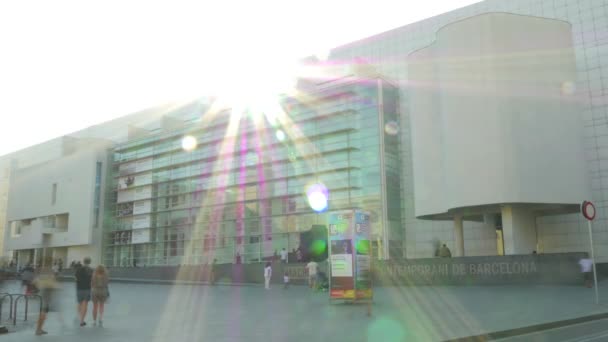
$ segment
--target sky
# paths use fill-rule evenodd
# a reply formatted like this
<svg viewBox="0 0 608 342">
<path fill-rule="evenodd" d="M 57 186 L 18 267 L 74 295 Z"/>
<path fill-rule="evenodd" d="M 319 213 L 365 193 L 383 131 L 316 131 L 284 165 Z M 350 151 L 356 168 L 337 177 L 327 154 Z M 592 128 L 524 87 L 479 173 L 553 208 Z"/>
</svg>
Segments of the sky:
<svg viewBox="0 0 608 342">
<path fill-rule="evenodd" d="M 153 1 L 20 0 L 0 2 L 0 156 L 29 146 L 156 105 L 207 95 L 239 97 L 250 95 L 252 91 L 275 91 L 291 80 L 298 59 L 312 54 L 325 58 L 331 48 L 478 2 L 478 0 L 433 0 L 417 1 L 375 0 L 371 1 L 311 0 L 300 2 L 266 0 L 256 1 Z"/>
</svg>

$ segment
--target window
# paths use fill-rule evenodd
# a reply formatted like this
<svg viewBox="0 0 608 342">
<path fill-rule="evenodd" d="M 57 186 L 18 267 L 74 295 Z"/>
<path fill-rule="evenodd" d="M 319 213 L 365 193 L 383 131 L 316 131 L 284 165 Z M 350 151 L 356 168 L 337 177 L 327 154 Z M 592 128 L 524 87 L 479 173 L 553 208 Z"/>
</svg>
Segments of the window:
<svg viewBox="0 0 608 342">
<path fill-rule="evenodd" d="M 99 226 L 100 210 L 100 206 L 101 198 L 100 200 L 101 192 L 102 169 L 102 162 L 97 162 L 96 165 L 95 183 L 94 196 L 94 218 L 93 227 L 96 228 Z"/>
<path fill-rule="evenodd" d="M 19 237 L 21 234 L 21 223 L 18 221 L 13 221 L 9 224 L 11 224 L 11 236 L 14 237 Z"/>
<path fill-rule="evenodd" d="M 51 204 L 54 205 L 56 204 L 57 186 L 57 183 L 53 183 L 52 188 L 52 195 Z"/>
</svg>

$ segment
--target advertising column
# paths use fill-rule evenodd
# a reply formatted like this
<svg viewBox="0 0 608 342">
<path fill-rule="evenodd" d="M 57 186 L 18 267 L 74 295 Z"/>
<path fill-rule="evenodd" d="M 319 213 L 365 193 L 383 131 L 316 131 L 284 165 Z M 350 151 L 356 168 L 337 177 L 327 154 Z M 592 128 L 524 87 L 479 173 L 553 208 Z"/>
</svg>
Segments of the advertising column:
<svg viewBox="0 0 608 342">
<path fill-rule="evenodd" d="M 355 257 L 355 295 L 357 299 L 369 299 L 373 297 L 372 287 L 371 266 L 370 245 L 370 233 L 371 229 L 370 224 L 370 215 L 367 213 L 359 211 L 355 211 L 355 224 L 354 235 Z"/>
<path fill-rule="evenodd" d="M 328 223 L 330 266 L 330 299 L 355 299 L 355 285 L 353 275 L 353 246 L 352 241 L 353 233 L 352 226 L 353 220 L 353 211 L 343 211 L 329 214 Z"/>
</svg>

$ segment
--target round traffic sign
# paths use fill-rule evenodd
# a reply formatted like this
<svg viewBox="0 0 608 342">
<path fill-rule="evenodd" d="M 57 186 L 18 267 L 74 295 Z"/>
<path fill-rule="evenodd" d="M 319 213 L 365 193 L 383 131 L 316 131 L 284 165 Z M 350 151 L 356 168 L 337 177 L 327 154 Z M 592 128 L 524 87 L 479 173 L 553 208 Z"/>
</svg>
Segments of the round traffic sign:
<svg viewBox="0 0 608 342">
<path fill-rule="evenodd" d="M 588 201 L 584 201 L 581 206 L 581 211 L 583 215 L 587 220 L 591 221 L 595 218 L 596 214 L 596 211 L 595 207 L 592 202 Z"/>
</svg>

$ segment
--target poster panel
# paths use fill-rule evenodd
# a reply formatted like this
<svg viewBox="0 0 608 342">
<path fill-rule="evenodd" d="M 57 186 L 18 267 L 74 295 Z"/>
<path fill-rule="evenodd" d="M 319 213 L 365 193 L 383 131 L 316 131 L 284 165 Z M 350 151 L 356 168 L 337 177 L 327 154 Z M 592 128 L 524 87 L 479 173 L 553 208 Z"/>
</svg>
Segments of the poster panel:
<svg viewBox="0 0 608 342">
<path fill-rule="evenodd" d="M 134 244 L 145 243 L 150 242 L 150 229 L 138 229 L 132 231 L 131 243 Z"/>
<path fill-rule="evenodd" d="M 353 254 L 352 245 L 353 231 L 352 227 L 353 217 L 353 211 L 342 211 L 328 214 L 328 223 L 330 266 L 330 298 L 335 299 L 343 299 L 354 298 L 355 294 L 353 271 Z"/>
<path fill-rule="evenodd" d="M 152 187 L 150 186 L 142 186 L 144 187 L 139 187 L 135 189 L 135 193 L 134 198 L 136 200 L 147 199 L 152 197 Z"/>
<path fill-rule="evenodd" d="M 371 264 L 371 244 L 370 237 L 371 233 L 370 214 L 356 210 L 355 214 L 354 237 L 355 245 L 355 280 L 356 298 L 372 298 L 373 294 L 372 289 Z"/>
<path fill-rule="evenodd" d="M 138 201 L 134 203 L 133 210 L 133 214 L 136 215 L 140 214 L 149 213 L 151 212 L 151 201 L 149 200 L 144 200 L 142 201 Z"/>
<path fill-rule="evenodd" d="M 137 216 L 133 217 L 133 221 L 132 228 L 135 229 L 149 228 L 151 224 L 151 219 L 150 215 L 139 215 L 141 216 Z"/>
</svg>

